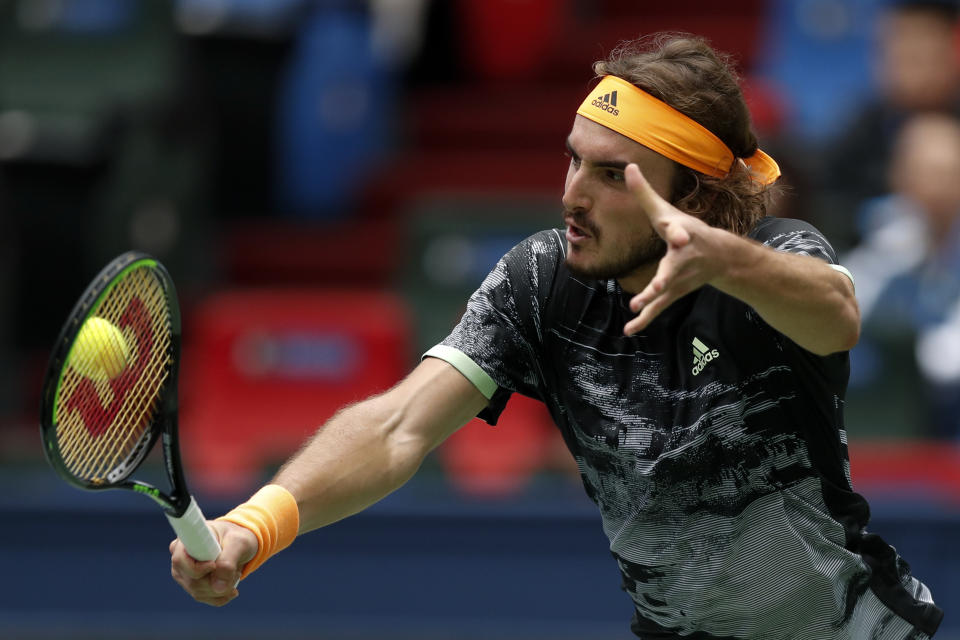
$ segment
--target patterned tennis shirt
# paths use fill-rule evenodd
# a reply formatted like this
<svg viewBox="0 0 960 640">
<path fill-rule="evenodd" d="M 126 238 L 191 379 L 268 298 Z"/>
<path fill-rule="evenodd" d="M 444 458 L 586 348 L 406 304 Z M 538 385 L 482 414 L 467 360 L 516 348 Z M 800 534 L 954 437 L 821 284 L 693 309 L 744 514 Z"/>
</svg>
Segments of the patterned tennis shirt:
<svg viewBox="0 0 960 640">
<path fill-rule="evenodd" d="M 464 373 L 491 402 L 479 416 L 494 425 L 512 392 L 544 401 L 577 463 L 587 495 L 597 504 L 626 591 L 636 606 L 632 629 L 641 638 L 804 640 L 920 640 L 932 636 L 943 615 L 891 546 L 865 529 L 870 513 L 865 499 L 852 490 L 842 413 L 849 368 L 847 353 L 818 357 L 771 327 L 744 303 L 707 285 L 673 303 L 640 334 L 623 336 L 623 326 L 634 316 L 617 281 L 586 280 L 571 274 L 564 263 L 566 244 L 559 230 L 547 230 L 529 237 L 504 256 L 473 295 L 457 328 L 425 356 L 442 358 Z M 749 235 L 776 250 L 813 256 L 836 266 L 835 252 L 816 229 L 798 220 L 766 218 Z"/>
</svg>

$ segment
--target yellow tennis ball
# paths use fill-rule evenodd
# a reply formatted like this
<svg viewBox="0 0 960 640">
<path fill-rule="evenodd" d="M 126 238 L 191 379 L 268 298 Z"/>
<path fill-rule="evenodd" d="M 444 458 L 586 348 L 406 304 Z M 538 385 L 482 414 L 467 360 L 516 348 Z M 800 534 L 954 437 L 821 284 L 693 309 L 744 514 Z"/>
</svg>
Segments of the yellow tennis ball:
<svg viewBox="0 0 960 640">
<path fill-rule="evenodd" d="M 69 357 L 70 365 L 81 375 L 99 381 L 105 381 L 119 376 L 126 366 L 130 356 L 130 349 L 120 329 L 107 320 L 99 317 L 91 317 L 85 321 L 78 334 Z"/>
</svg>

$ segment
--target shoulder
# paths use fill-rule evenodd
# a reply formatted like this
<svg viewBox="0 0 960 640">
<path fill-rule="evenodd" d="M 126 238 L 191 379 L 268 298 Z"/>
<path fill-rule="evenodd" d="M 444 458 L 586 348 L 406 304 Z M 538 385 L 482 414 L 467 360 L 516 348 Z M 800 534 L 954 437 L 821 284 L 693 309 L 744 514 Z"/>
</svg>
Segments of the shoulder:
<svg viewBox="0 0 960 640">
<path fill-rule="evenodd" d="M 804 255 L 809 255 L 826 259 L 830 262 L 836 262 L 836 253 L 824 234 L 811 224 L 801 220 L 786 218 L 765 217 L 761 219 L 748 235 L 752 239 L 777 250 Z"/>
<path fill-rule="evenodd" d="M 530 288 L 537 290 L 553 281 L 558 270 L 564 262 L 566 245 L 561 232 L 556 229 L 549 229 L 535 233 L 514 246 L 501 260 L 495 272 L 499 271 L 501 276 L 509 279 L 514 288 Z"/>
<path fill-rule="evenodd" d="M 764 217 L 756 224 L 749 234 L 749 237 L 764 243 L 770 240 L 784 235 L 801 233 L 817 235 L 823 237 L 823 235 L 816 227 L 809 223 L 802 220 L 788 218 Z"/>
<path fill-rule="evenodd" d="M 537 312 L 548 296 L 564 263 L 565 243 L 561 243 L 562 235 L 559 231 L 549 229 L 535 233 L 521 241 L 501 257 L 468 301 L 468 311 L 474 315 L 497 315 L 512 322 L 522 324 L 528 322 L 528 317 Z"/>
<path fill-rule="evenodd" d="M 546 229 L 538 232 L 526 238 L 515 246 L 504 256 L 504 260 L 513 261 L 536 259 L 538 261 L 563 261 L 566 247 L 561 232 L 557 229 Z"/>
</svg>

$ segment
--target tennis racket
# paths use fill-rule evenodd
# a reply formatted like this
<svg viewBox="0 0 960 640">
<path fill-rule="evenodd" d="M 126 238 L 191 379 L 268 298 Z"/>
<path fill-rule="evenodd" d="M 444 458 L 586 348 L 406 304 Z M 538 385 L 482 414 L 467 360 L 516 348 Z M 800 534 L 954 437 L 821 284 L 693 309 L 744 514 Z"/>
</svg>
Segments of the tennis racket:
<svg viewBox="0 0 960 640">
<path fill-rule="evenodd" d="M 43 385 L 40 422 L 45 454 L 54 469 L 69 483 L 83 490 L 126 489 L 149 496 L 165 510 L 166 516 L 189 555 L 198 560 L 214 560 L 221 550 L 196 502 L 187 489 L 179 449 L 177 423 L 177 389 L 180 348 L 180 313 L 174 286 L 168 271 L 156 260 L 140 252 L 126 252 L 109 263 L 91 283 L 73 309 L 54 346 Z M 146 482 L 128 479 L 145 458 L 158 438 L 162 441 L 166 476 L 170 487 L 168 494 Z"/>
</svg>

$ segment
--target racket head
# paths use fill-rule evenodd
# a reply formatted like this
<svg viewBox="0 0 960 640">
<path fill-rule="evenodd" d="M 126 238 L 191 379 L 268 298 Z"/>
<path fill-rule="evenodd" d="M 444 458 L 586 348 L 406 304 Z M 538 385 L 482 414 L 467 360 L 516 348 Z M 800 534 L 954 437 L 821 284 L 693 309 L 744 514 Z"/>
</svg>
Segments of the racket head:
<svg viewBox="0 0 960 640">
<path fill-rule="evenodd" d="M 122 486 L 146 456 L 161 433 L 173 430 L 165 441 L 175 442 L 176 386 L 180 344 L 180 315 L 172 280 L 163 265 L 147 254 L 129 251 L 112 260 L 89 285 L 69 315 L 51 353 L 41 395 L 41 430 L 45 455 L 56 471 L 72 485 L 91 491 Z M 105 321 L 114 327 L 98 332 L 94 360 L 108 348 L 111 339 L 127 346 L 126 352 L 115 346 L 109 373 L 104 373 L 102 368 L 91 374 L 91 357 L 74 352 L 83 326 L 93 318 L 101 330 Z M 89 334 L 80 349 L 91 343 Z M 131 489 L 139 483 L 127 483 Z M 116 340 L 118 330 L 123 340 Z"/>
</svg>

